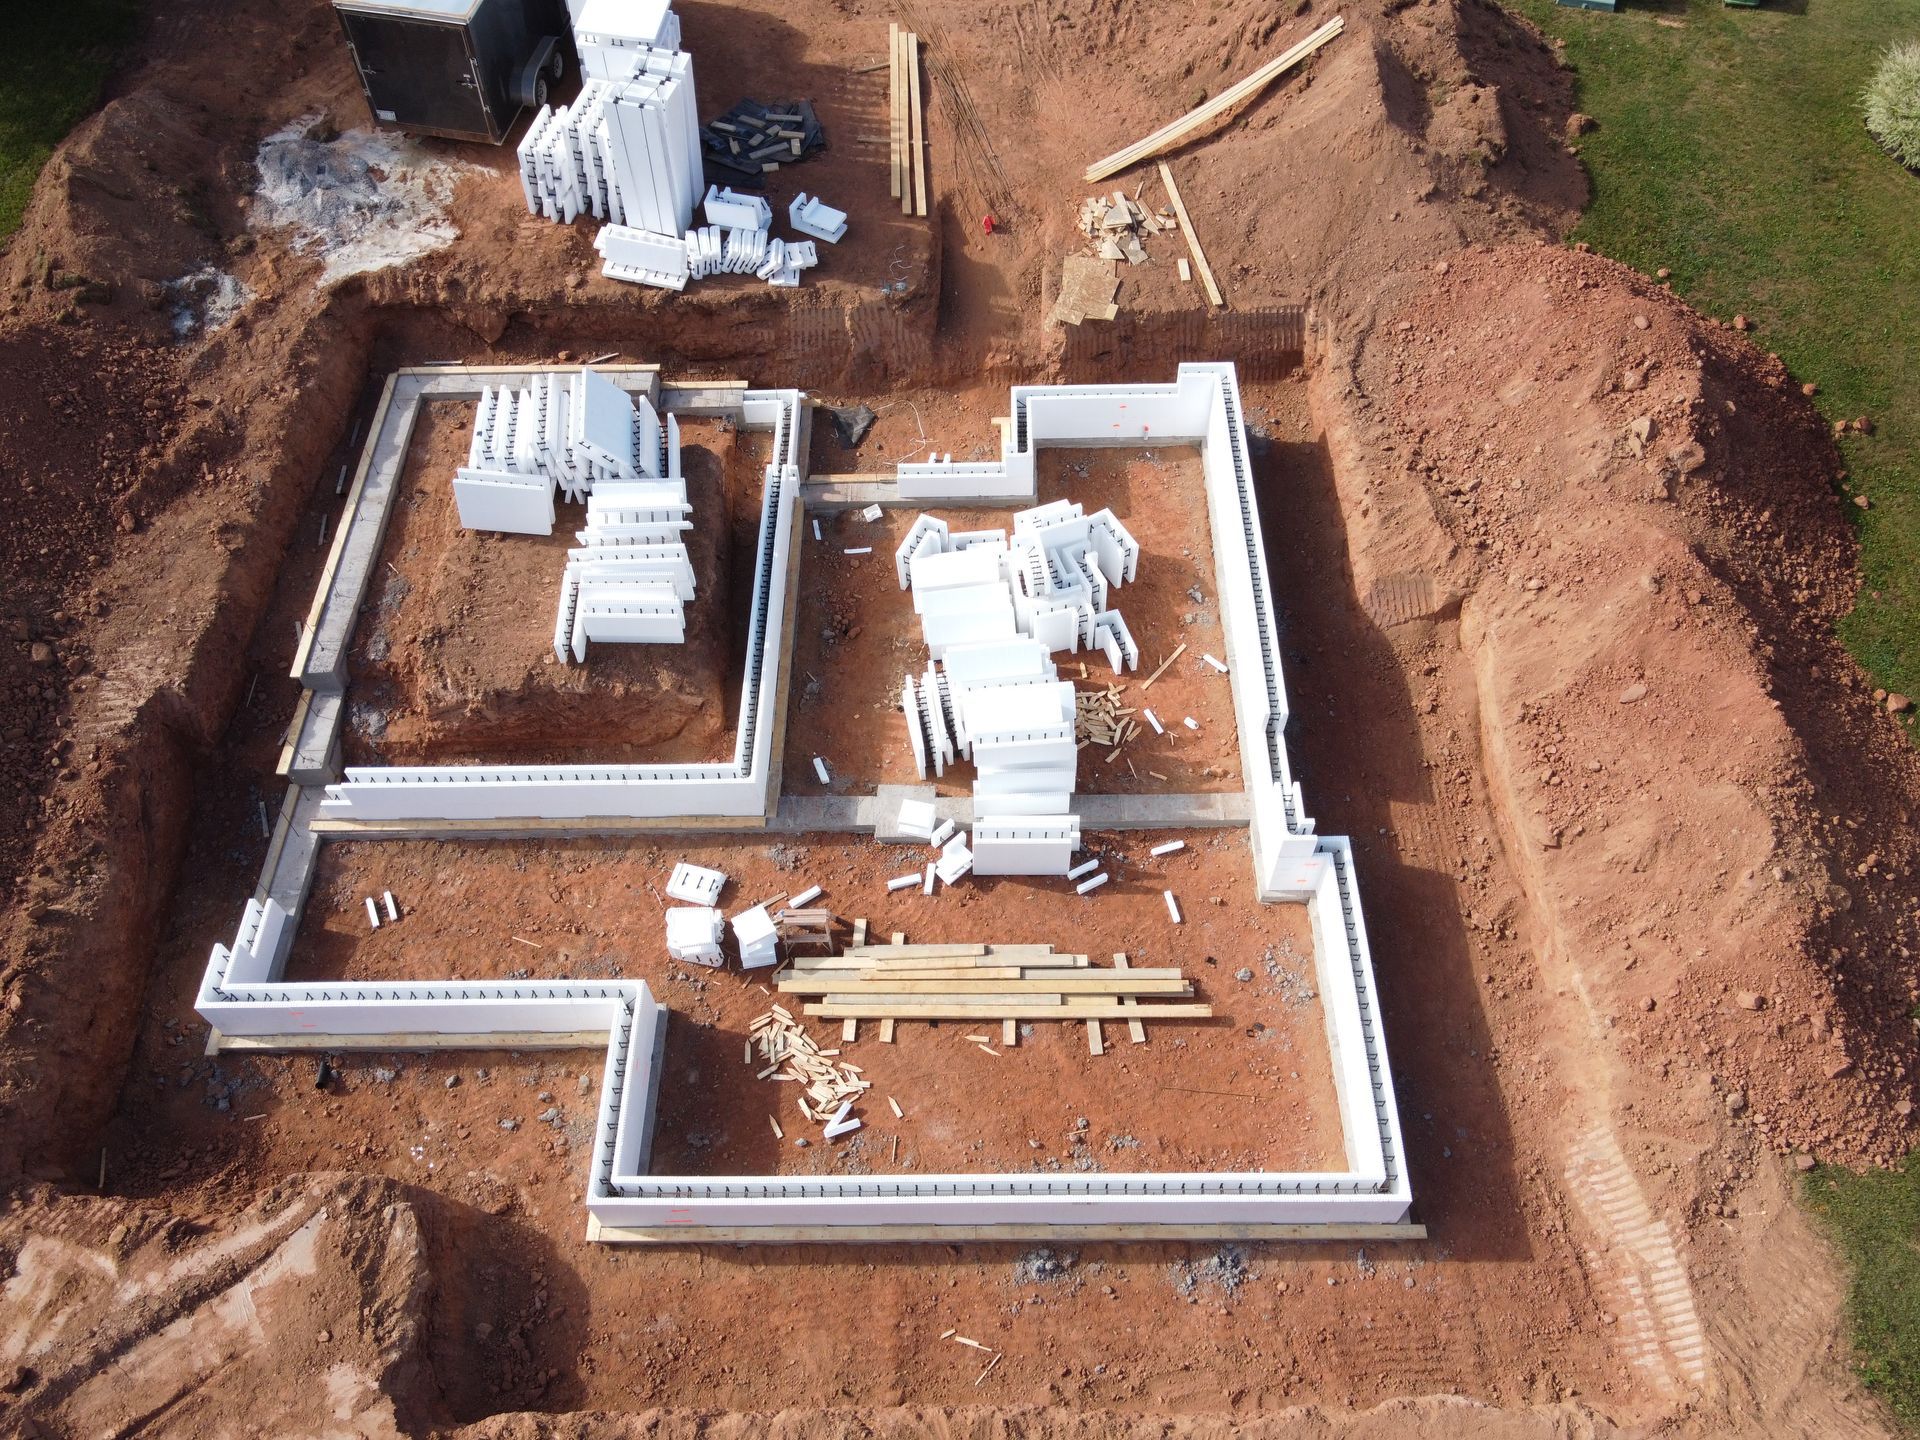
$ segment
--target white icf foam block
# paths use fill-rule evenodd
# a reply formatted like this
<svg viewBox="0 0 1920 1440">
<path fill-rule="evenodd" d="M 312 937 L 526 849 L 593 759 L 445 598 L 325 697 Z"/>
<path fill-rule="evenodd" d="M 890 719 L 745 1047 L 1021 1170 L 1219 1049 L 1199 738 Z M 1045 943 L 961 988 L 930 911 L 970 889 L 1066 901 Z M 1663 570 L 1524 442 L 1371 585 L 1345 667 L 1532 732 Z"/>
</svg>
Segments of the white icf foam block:
<svg viewBox="0 0 1920 1440">
<path fill-rule="evenodd" d="M 860 512 L 864 520 L 870 523 L 877 522 L 883 517 L 884 509 L 880 504 L 874 503 L 866 507 Z"/>
<path fill-rule="evenodd" d="M 899 891 L 922 883 L 922 875 L 920 871 L 894 877 L 887 882 L 887 888 L 890 893 Z"/>
<path fill-rule="evenodd" d="M 1184 850 L 1186 843 L 1182 840 L 1174 840 L 1151 848 L 1150 855 L 1157 857 L 1173 854 Z"/>
<path fill-rule="evenodd" d="M 1218 672 L 1222 674 L 1228 673 L 1228 665 L 1211 654 L 1203 654 L 1203 660 Z"/>
<path fill-rule="evenodd" d="M 1182 923 L 1181 912 L 1172 891 L 1163 891 L 1163 896 L 1172 921 L 1176 924 Z"/>
<path fill-rule="evenodd" d="M 908 799 L 901 803 L 897 823 L 900 833 L 916 838 L 931 839 L 937 819 L 935 806 L 931 802 Z"/>
<path fill-rule="evenodd" d="M 953 834 L 958 827 L 954 820 L 949 819 L 941 822 L 928 838 L 930 844 L 937 848 L 943 846 Z"/>
<path fill-rule="evenodd" d="M 1098 868 L 1100 864 L 1099 859 L 1091 859 L 1069 870 L 1066 878 L 1076 880 Z"/>
<path fill-rule="evenodd" d="M 923 880 L 922 895 L 929 896 L 934 895 L 936 879 L 936 864 L 930 861 L 925 868 Z"/>
<path fill-rule="evenodd" d="M 832 784 L 831 777 L 827 765 L 821 757 L 815 756 L 813 760 L 813 765 L 820 783 L 824 785 Z"/>
<path fill-rule="evenodd" d="M 819 898 L 823 893 L 822 887 L 816 884 L 810 886 L 798 893 L 790 896 L 787 901 L 787 908 L 800 908 Z"/>
<path fill-rule="evenodd" d="M 789 222 L 794 229 L 829 243 L 836 243 L 844 236 L 847 226 L 847 213 L 834 208 L 802 191 L 797 194 L 789 207 Z"/>
<path fill-rule="evenodd" d="M 383 892 L 383 896 L 387 919 L 391 922 L 397 922 L 399 915 L 397 906 L 391 890 Z"/>
<path fill-rule="evenodd" d="M 376 930 L 380 928 L 381 923 L 374 899 L 370 896 L 365 898 L 365 904 L 372 929 Z"/>
<path fill-rule="evenodd" d="M 1156 735 L 1164 735 L 1164 728 L 1151 708 L 1145 708 L 1141 711 L 1144 717 L 1150 724 Z"/>
<path fill-rule="evenodd" d="M 835 1139 L 842 1135 L 851 1133 L 861 1128 L 863 1122 L 857 1117 L 845 1119 L 825 1127 L 822 1132 L 823 1138 L 827 1140 Z"/>
<path fill-rule="evenodd" d="M 675 866 L 665 887 L 668 897 L 700 906 L 711 906 L 719 897 L 728 879 L 724 872 L 679 861 Z"/>
<path fill-rule="evenodd" d="M 1085 895 L 1107 883 L 1111 877 L 1105 873 L 1095 875 L 1089 879 L 1076 885 L 1076 894 Z"/>
<path fill-rule="evenodd" d="M 729 228 L 765 231 L 770 228 L 772 221 L 771 207 L 763 196 L 710 185 L 706 192 L 703 206 L 707 224 Z"/>
</svg>

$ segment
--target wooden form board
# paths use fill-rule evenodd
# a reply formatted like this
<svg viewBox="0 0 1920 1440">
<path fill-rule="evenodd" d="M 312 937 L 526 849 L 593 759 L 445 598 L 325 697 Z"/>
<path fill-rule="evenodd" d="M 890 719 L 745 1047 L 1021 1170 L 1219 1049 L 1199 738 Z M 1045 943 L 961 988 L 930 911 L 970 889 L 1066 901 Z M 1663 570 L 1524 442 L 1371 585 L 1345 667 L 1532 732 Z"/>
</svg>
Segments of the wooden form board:
<svg viewBox="0 0 1920 1440">
<path fill-rule="evenodd" d="M 586 1237 L 590 1242 L 668 1245 L 716 1243 L 804 1243 L 909 1244 L 972 1241 L 1104 1241 L 1112 1243 L 1150 1243 L 1194 1241 L 1408 1242 L 1428 1239 L 1427 1227 L 1418 1223 L 1343 1224 L 1277 1223 L 1105 1224 L 1057 1225 L 1042 1224 L 810 1226 L 613 1226 L 589 1217 Z"/>
<path fill-rule="evenodd" d="M 829 976 L 777 983 L 782 993 L 809 995 L 928 995 L 970 998 L 977 994 L 1169 995 L 1184 996 L 1192 994 L 1190 983 L 1180 978 L 1105 978 L 1058 977 L 1048 978 L 1016 976 L 963 981 L 944 979 L 867 979 Z"/>
<path fill-rule="evenodd" d="M 285 1034 L 254 1036 L 227 1036 L 212 1028 L 205 1054 L 212 1055 L 235 1052 L 310 1051 L 422 1052 L 448 1050 L 506 1051 L 511 1050 L 605 1048 L 609 1038 L 608 1031 L 552 1032 L 528 1031 L 473 1034 L 445 1034 L 414 1032 L 396 1032 L 362 1035 Z"/>
<path fill-rule="evenodd" d="M 1341 33 L 1345 23 L 1337 15 L 1304 39 L 1213 98 L 1133 144 L 1089 166 L 1083 175 L 1086 181 L 1093 184 L 1183 142 L 1213 120 L 1248 99 L 1281 74 L 1299 64 Z"/>
<path fill-rule="evenodd" d="M 803 1006 L 804 1014 L 824 1019 L 963 1019 L 996 1020 L 1005 1018 L 1080 1021 L 1090 1019 L 1125 1019 L 1131 1015 L 1143 1019 L 1211 1019 L 1213 1012 L 1211 1004 L 1196 1002 L 1145 1002 L 1123 1009 L 1117 1002 L 1099 997 L 1067 1000 L 1057 1005 L 1001 1004 L 933 1000 L 908 1004 L 862 1003 L 814 1003 Z"/>
<path fill-rule="evenodd" d="M 1192 257 L 1210 301 L 1215 307 L 1224 308 L 1225 302 L 1168 165 L 1162 161 L 1157 168 L 1188 244 Z"/>
<path fill-rule="evenodd" d="M 917 218 L 927 217 L 928 213 L 924 119 L 921 84 L 919 42 L 917 34 L 910 34 L 909 38 L 909 95 L 911 115 L 911 140 L 914 187 L 914 213 Z"/>
<path fill-rule="evenodd" d="M 902 32 L 897 22 L 889 22 L 889 117 L 890 139 L 890 195 L 897 199 L 902 194 L 902 165 L 905 149 L 902 133 L 902 69 L 901 60 Z"/>
</svg>

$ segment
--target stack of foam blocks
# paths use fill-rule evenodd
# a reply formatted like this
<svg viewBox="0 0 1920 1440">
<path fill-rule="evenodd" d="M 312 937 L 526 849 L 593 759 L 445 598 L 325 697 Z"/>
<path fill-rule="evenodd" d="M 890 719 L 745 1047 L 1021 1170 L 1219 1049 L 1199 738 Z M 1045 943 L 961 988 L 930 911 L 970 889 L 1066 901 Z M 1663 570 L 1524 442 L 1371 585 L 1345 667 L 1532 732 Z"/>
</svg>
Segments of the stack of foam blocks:
<svg viewBox="0 0 1920 1440">
<path fill-rule="evenodd" d="M 476 411 L 467 464 L 456 468 L 454 492 L 463 528 L 550 536 L 555 519 L 553 495 L 556 486 L 567 500 L 581 503 L 597 484 L 659 474 L 663 463 L 678 477 L 677 423 L 669 417 L 664 433 L 657 413 L 645 398 L 632 396 L 601 374 L 585 369 L 566 379 L 552 374 L 533 375 L 523 387 L 484 387 Z"/>
<path fill-rule="evenodd" d="M 666 910 L 666 931 L 668 952 L 673 959 L 712 968 L 720 967 L 724 960 L 721 945 L 724 923 L 722 913 L 716 908 L 697 906 L 681 906 Z"/>
<path fill-rule="evenodd" d="M 975 765 L 972 869 L 979 874 L 1065 874 L 1080 843 L 1078 819 L 1071 812 L 1077 769 L 1074 686 L 1058 678 L 1053 651 L 1100 648 L 1117 671 L 1138 668 L 1138 649 L 1118 612 L 1107 608 L 1107 591 L 1136 577 L 1139 545 L 1109 510 L 1088 517 L 1079 505 L 1062 501 L 1016 514 L 1013 537 L 1000 530 L 954 533 L 938 518 L 920 515 L 894 557 L 901 587 L 910 590 L 932 660 L 922 677 L 906 676 L 900 698 L 919 775 L 943 774 L 947 764 L 965 758 Z"/>
<path fill-rule="evenodd" d="M 554 643 L 557 658 L 584 663 L 589 643 L 683 643 L 685 634 L 685 606 L 695 598 L 695 576 L 686 544 L 692 510 L 681 471 L 678 424 L 671 414 L 663 422 L 644 396 L 632 395 L 608 385 L 627 412 L 624 431 L 599 387 L 588 390 L 590 404 L 576 446 L 606 468 L 581 495 L 587 506 L 587 527 L 575 533 L 579 546 L 569 550 L 557 604 Z"/>
<path fill-rule="evenodd" d="M 583 74 L 582 90 L 570 105 L 539 110 L 518 150 L 519 169 L 529 212 L 566 224 L 584 213 L 608 222 L 597 241 L 607 275 L 678 290 L 686 283 L 684 239 L 700 193 L 703 171 L 691 58 L 679 48 L 679 22 L 662 6 L 589 0 L 573 26 Z"/>
<path fill-rule="evenodd" d="M 778 933 L 777 927 L 765 905 L 759 905 L 736 916 L 731 921 L 743 969 L 764 968 L 778 963 L 777 943 Z"/>
</svg>

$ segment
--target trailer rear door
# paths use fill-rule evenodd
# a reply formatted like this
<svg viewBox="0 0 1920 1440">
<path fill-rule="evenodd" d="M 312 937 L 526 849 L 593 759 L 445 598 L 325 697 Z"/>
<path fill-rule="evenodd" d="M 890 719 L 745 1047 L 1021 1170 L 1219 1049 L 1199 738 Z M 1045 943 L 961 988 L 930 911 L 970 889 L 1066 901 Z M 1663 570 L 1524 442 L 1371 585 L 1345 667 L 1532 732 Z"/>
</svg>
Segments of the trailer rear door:
<svg viewBox="0 0 1920 1440">
<path fill-rule="evenodd" d="M 376 117 L 415 130 L 487 140 L 498 138 L 480 69 L 471 52 L 468 29 L 464 24 L 421 21 L 391 14 L 369 14 L 340 9 L 340 16 Z"/>
</svg>

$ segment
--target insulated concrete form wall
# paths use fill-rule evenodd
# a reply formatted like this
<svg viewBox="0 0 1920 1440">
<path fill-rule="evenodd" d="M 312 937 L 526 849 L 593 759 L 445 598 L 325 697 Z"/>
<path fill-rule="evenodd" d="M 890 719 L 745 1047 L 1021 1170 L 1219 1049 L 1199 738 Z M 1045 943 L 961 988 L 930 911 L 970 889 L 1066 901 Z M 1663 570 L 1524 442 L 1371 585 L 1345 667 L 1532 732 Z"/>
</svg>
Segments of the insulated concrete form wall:
<svg viewBox="0 0 1920 1440">
<path fill-rule="evenodd" d="M 782 646 L 805 460 L 805 401 L 798 391 L 743 391 L 740 402 L 741 425 L 774 432 L 773 457 L 765 473 L 749 635 L 735 754 L 731 762 L 708 765 L 468 767 L 350 767 L 343 782 L 328 787 L 322 812 L 333 818 L 416 821 L 460 819 L 742 817 L 767 813 L 778 698 L 785 659 Z"/>
</svg>

